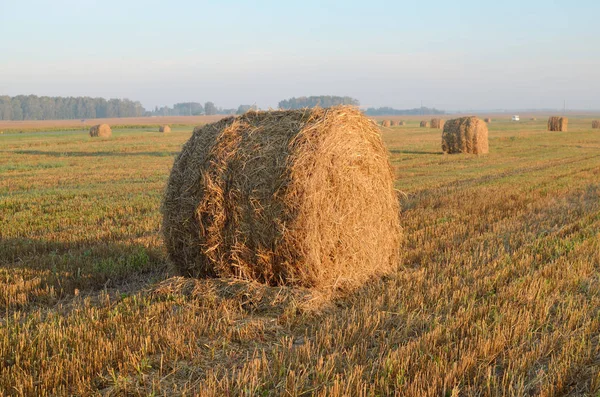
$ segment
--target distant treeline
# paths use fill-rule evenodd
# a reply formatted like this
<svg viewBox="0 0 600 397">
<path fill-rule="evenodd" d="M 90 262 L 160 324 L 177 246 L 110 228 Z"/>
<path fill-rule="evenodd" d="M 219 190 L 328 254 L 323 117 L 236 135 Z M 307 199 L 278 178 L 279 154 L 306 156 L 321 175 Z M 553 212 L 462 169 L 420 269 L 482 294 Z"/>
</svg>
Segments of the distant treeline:
<svg viewBox="0 0 600 397">
<path fill-rule="evenodd" d="M 111 99 L 84 97 L 40 97 L 33 95 L 21 95 L 13 97 L 0 96 L 0 120 L 41 120 L 64 119 L 108 118 L 125 117 L 138 117 L 145 115 L 145 110 L 140 103 L 125 99 Z"/>
<path fill-rule="evenodd" d="M 53 97 L 29 95 L 12 96 L 0 96 L 0 120 L 43 120 L 109 118 L 150 116 L 225 115 L 242 114 L 252 109 L 257 109 L 255 105 L 241 105 L 237 108 L 224 109 L 216 106 L 213 102 L 200 103 L 196 102 L 189 102 L 177 103 L 171 107 L 165 106 L 148 111 L 142 106 L 140 102 L 127 99 L 110 99 L 86 97 Z M 294 109 L 320 107 L 329 107 L 339 105 L 348 105 L 359 106 L 359 100 L 346 96 L 312 96 L 286 99 L 279 102 L 279 109 Z M 405 110 L 400 110 L 387 107 L 367 109 L 365 113 L 372 116 L 383 115 L 409 115 L 432 114 L 444 114 L 444 111 L 424 107 Z"/>
<path fill-rule="evenodd" d="M 378 108 L 368 108 L 365 112 L 366 114 L 371 116 L 388 115 L 421 115 L 421 114 L 425 115 L 445 114 L 445 111 L 439 110 L 434 108 L 420 107 L 422 108 L 407 109 L 401 110 L 388 107 L 382 107 Z"/>
<path fill-rule="evenodd" d="M 29 95 L 12 96 L 0 96 L 0 120 L 44 120 L 67 119 L 115 118 L 126 117 L 197 115 L 212 115 L 221 114 L 225 115 L 242 114 L 251 109 L 256 109 L 255 105 L 241 105 L 237 108 L 227 109 L 220 108 L 210 101 L 203 104 L 196 102 L 177 103 L 172 107 L 165 106 L 160 108 L 156 107 L 153 111 L 147 111 L 140 102 L 127 99 L 110 99 L 86 97 L 53 97 Z"/>
<path fill-rule="evenodd" d="M 319 106 L 324 108 L 339 105 L 352 105 L 357 106 L 360 104 L 358 100 L 347 96 L 343 97 L 335 96 L 312 96 L 308 97 L 304 97 L 292 98 L 280 101 L 278 105 L 279 109 L 292 109 L 311 108 Z"/>
<path fill-rule="evenodd" d="M 195 116 L 200 115 L 213 115 L 220 114 L 225 115 L 242 114 L 251 109 L 257 109 L 255 105 L 241 105 L 236 109 L 233 108 L 229 109 L 225 109 L 218 107 L 212 102 L 207 102 L 203 105 L 197 102 L 185 102 L 183 103 L 177 103 L 171 108 L 167 106 L 164 106 L 160 108 L 156 107 L 153 111 L 147 112 L 147 116 L 184 116 L 191 115 Z"/>
</svg>

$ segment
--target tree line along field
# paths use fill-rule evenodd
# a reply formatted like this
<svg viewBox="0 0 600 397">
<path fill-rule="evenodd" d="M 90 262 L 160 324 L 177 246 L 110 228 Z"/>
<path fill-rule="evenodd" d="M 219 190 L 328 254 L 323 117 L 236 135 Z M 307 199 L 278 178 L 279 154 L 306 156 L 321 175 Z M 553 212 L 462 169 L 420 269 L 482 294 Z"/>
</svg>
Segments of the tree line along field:
<svg viewBox="0 0 600 397">
<path fill-rule="evenodd" d="M 431 396 L 598 395 L 600 387 L 600 131 L 591 129 L 591 119 L 570 117 L 569 132 L 546 132 L 546 118 L 518 123 L 496 117 L 489 126 L 490 155 L 443 155 L 440 146 L 441 130 L 419 128 L 416 116 L 403 127 L 381 128 L 396 174 L 396 188 L 402 191 L 403 259 L 394 273 L 369 282 L 357 290 L 324 297 L 312 291 L 222 279 L 194 280 L 177 277 L 168 266 L 160 234 L 160 200 L 174 157 L 191 134 L 192 127 L 175 127 L 170 135 L 147 128 L 114 129 L 111 139 L 92 138 L 79 130 L 0 135 L 0 395 L 204 395 Z"/>
</svg>

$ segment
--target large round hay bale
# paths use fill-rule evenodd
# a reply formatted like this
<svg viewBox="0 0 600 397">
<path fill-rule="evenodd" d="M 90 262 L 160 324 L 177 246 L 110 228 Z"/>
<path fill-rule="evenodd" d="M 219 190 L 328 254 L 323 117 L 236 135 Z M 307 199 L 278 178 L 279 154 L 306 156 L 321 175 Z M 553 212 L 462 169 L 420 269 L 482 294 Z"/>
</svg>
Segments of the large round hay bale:
<svg viewBox="0 0 600 397">
<path fill-rule="evenodd" d="M 444 125 L 444 120 L 437 118 L 432 118 L 430 124 L 431 128 L 438 129 L 442 129 Z"/>
<path fill-rule="evenodd" d="M 398 121 L 394 120 L 391 120 L 390 122 L 392 127 L 397 126 L 399 125 Z"/>
<path fill-rule="evenodd" d="M 428 121 L 424 120 L 420 122 L 420 127 L 428 127 L 428 123 L 429 125 Z"/>
<path fill-rule="evenodd" d="M 592 121 L 592 128 L 595 129 L 600 129 L 600 120 L 596 120 Z"/>
<path fill-rule="evenodd" d="M 159 127 L 159 132 L 166 133 L 170 133 L 171 131 L 171 130 L 170 126 L 166 125 L 164 125 Z"/>
<path fill-rule="evenodd" d="M 488 153 L 488 132 L 487 125 L 481 120 L 474 116 L 470 116 L 449 120 L 445 123 L 442 138 L 442 150 L 446 153 L 462 153 L 483 154 Z"/>
<path fill-rule="evenodd" d="M 299 285 L 326 288 L 357 285 L 375 274 L 384 272 L 397 263 L 401 231 L 399 223 L 399 205 L 394 186 L 394 175 L 378 128 L 356 108 L 341 106 L 327 109 L 251 112 L 197 128 L 176 159 L 168 183 L 162 207 L 164 237 L 169 257 L 181 273 L 198 277 L 234 277 L 274 284 Z"/>
<path fill-rule="evenodd" d="M 490 118 L 485 118 L 484 121 L 489 124 L 490 123 L 492 122 L 492 119 Z"/>
<path fill-rule="evenodd" d="M 110 137 L 112 134 L 111 127 L 107 124 L 100 124 L 91 127 L 89 133 L 91 137 Z"/>
<path fill-rule="evenodd" d="M 568 127 L 568 118 L 566 117 L 551 116 L 548 120 L 548 131 L 567 131 Z"/>
<path fill-rule="evenodd" d="M 383 120 L 381 123 L 382 126 L 385 127 L 390 127 L 391 125 L 391 121 L 389 120 Z"/>
</svg>

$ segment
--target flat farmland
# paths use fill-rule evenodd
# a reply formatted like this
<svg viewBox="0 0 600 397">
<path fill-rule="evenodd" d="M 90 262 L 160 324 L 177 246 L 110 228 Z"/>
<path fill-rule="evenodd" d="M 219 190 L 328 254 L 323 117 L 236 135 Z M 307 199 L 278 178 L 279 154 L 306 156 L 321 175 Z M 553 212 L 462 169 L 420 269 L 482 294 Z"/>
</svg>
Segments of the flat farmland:
<svg viewBox="0 0 600 397">
<path fill-rule="evenodd" d="M 592 130 L 590 116 L 570 117 L 569 132 L 546 132 L 546 117 L 514 123 L 506 116 L 491 116 L 489 155 L 444 155 L 441 151 L 441 130 L 418 127 L 418 120 L 433 116 L 403 118 L 408 125 L 381 129 L 389 153 L 402 203 L 403 255 L 394 273 L 368 282 L 359 289 L 323 296 L 306 289 L 267 286 L 229 279 L 193 280 L 179 277 L 170 269 L 160 235 L 160 202 L 173 160 L 193 129 L 182 125 L 208 122 L 213 120 L 157 120 L 156 124 L 179 124 L 169 135 L 148 127 L 114 128 L 111 138 L 91 138 L 83 131 L 59 131 L 76 125 L 35 123 L 26 127 L 39 131 L 0 135 L 0 395 L 201 395 L 432 396 L 599 395 L 600 384 L 600 130 Z M 122 118 L 112 124 L 124 125 Z"/>
</svg>

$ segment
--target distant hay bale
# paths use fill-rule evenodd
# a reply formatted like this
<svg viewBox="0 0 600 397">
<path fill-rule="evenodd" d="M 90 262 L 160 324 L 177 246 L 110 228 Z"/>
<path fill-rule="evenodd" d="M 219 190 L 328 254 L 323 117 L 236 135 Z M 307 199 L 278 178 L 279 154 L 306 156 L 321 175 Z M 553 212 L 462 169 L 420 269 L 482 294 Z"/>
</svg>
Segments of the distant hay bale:
<svg viewBox="0 0 600 397">
<path fill-rule="evenodd" d="M 596 120 L 592 121 L 592 128 L 595 129 L 600 129 L 600 120 Z"/>
<path fill-rule="evenodd" d="M 395 120 L 391 120 L 390 122 L 392 127 L 400 125 L 399 124 L 399 122 Z"/>
<path fill-rule="evenodd" d="M 389 120 L 383 120 L 381 123 L 382 126 L 385 127 L 390 127 L 391 125 L 391 121 Z"/>
<path fill-rule="evenodd" d="M 432 118 L 430 124 L 431 128 L 438 129 L 442 129 L 444 125 L 444 120 L 437 118 Z"/>
<path fill-rule="evenodd" d="M 399 126 L 405 126 L 406 124 L 406 122 L 404 121 L 399 121 Z"/>
<path fill-rule="evenodd" d="M 485 118 L 484 121 L 489 124 L 490 123 L 492 122 L 492 119 L 490 118 Z"/>
<path fill-rule="evenodd" d="M 488 131 L 486 123 L 474 116 L 448 120 L 445 124 L 442 136 L 442 150 L 446 153 L 460 153 L 483 154 L 488 153 Z"/>
<path fill-rule="evenodd" d="M 420 122 L 420 127 L 428 127 L 429 124 L 428 121 L 423 120 L 423 121 Z"/>
<path fill-rule="evenodd" d="M 534 117 L 533 116 L 530 120 L 532 121 L 536 121 L 538 119 Z"/>
<path fill-rule="evenodd" d="M 159 132 L 166 133 L 170 133 L 171 131 L 171 130 L 170 126 L 166 125 L 164 125 L 159 127 Z"/>
<path fill-rule="evenodd" d="M 112 134 L 111 127 L 107 124 L 100 124 L 91 127 L 89 133 L 91 137 L 110 137 Z"/>
<path fill-rule="evenodd" d="M 232 277 L 263 282 L 272 285 L 299 285 L 325 289 L 358 285 L 373 275 L 390 270 L 398 261 L 401 231 L 399 223 L 399 204 L 394 186 L 394 175 L 378 128 L 356 108 L 340 106 L 327 109 L 251 112 L 197 128 L 176 159 L 168 182 L 162 207 L 163 219 L 163 233 L 169 258 L 181 273 L 198 277 Z"/>
<path fill-rule="evenodd" d="M 567 117 L 563 117 L 551 116 L 548 120 L 548 131 L 567 131 L 568 127 L 568 119 Z"/>
</svg>

